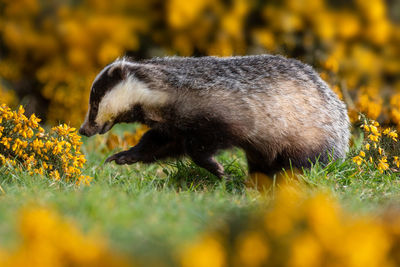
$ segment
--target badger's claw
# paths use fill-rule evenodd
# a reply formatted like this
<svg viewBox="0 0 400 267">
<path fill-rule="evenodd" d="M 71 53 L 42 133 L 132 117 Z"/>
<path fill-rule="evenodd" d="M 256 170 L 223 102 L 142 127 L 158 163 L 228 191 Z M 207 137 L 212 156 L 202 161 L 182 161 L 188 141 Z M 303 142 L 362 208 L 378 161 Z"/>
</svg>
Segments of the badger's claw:
<svg viewBox="0 0 400 267">
<path fill-rule="evenodd" d="M 115 154 L 111 156 L 106 159 L 105 163 L 109 163 L 110 162 L 115 161 L 115 163 L 119 165 L 128 164 L 132 164 L 137 162 L 138 161 L 133 155 L 133 154 L 127 151 L 123 151 Z"/>
<path fill-rule="evenodd" d="M 115 154 L 111 156 L 106 159 L 104 163 L 109 163 L 115 160 L 116 158 L 116 154 Z"/>
</svg>

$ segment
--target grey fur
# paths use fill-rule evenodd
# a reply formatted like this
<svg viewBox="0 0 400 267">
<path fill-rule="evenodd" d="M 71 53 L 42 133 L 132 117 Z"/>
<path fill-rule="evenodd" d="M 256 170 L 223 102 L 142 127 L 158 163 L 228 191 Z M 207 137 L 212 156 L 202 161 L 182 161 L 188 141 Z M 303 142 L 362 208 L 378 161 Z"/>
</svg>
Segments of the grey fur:
<svg viewBox="0 0 400 267">
<path fill-rule="evenodd" d="M 165 105 L 158 107 L 133 106 L 131 115 L 124 114 L 113 123 L 122 122 L 140 121 L 147 124 L 159 134 L 157 138 L 164 135 L 170 137 L 182 147 L 170 155 L 158 156 L 153 155 L 155 159 L 186 154 L 196 159 L 198 154 L 204 160 L 193 160 L 217 175 L 222 176 L 221 166 L 213 161 L 212 156 L 217 150 L 235 146 L 244 148 L 248 159 L 250 172 L 262 172 L 271 174 L 291 164 L 297 167 L 307 167 L 318 158 L 322 163 L 327 163 L 330 155 L 333 159 L 344 158 L 347 151 L 350 133 L 349 129 L 350 125 L 345 105 L 311 67 L 297 60 L 271 55 L 220 58 L 214 57 L 187 58 L 177 57 L 156 58 L 135 63 L 126 59 L 116 61 L 103 70 L 103 76 L 118 69 L 123 75 L 116 75 L 122 79 L 131 75 L 143 82 L 152 90 L 167 92 L 170 100 Z M 137 161 L 152 162 L 143 158 L 144 150 L 140 150 L 133 148 L 129 151 L 122 152 L 111 157 L 109 161 L 114 160 L 118 163 L 132 163 Z M 93 85 L 91 95 L 91 107 L 96 105 L 105 93 L 113 88 L 103 88 Z M 97 134 L 102 126 L 94 127 L 92 121 L 92 132 L 86 131 L 87 135 Z M 82 129 L 83 134 L 89 127 L 90 119 Z M 176 138 L 184 140 L 178 142 Z"/>
</svg>

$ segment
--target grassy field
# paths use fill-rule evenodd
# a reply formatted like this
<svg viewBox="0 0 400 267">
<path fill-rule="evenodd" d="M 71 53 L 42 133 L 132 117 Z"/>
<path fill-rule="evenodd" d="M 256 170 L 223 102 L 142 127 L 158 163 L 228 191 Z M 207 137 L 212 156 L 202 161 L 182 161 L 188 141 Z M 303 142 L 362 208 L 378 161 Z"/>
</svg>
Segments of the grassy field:
<svg viewBox="0 0 400 267">
<path fill-rule="evenodd" d="M 99 233 L 109 241 L 112 248 L 131 256 L 138 261 L 143 260 L 149 267 L 152 261 L 174 264 L 174 253 L 186 244 L 194 240 L 207 230 L 217 228 L 233 217 L 244 217 L 251 213 L 268 206 L 281 186 L 289 183 L 299 185 L 305 193 L 310 195 L 322 191 L 329 192 L 338 198 L 344 209 L 356 213 L 376 214 L 382 209 L 399 201 L 400 190 L 398 174 L 382 174 L 377 170 L 373 172 L 359 172 L 356 164 L 352 162 L 351 157 L 342 162 L 333 162 L 324 168 L 317 164 L 294 178 L 287 174 L 271 180 L 270 186 L 262 186 L 263 180 L 254 181 L 246 176 L 247 168 L 243 152 L 236 150 L 222 152 L 218 158 L 232 178 L 229 182 L 219 180 L 187 159 L 157 163 L 149 165 L 135 164 L 130 166 L 104 165 L 105 160 L 113 151 L 108 150 L 104 143 L 105 135 L 84 140 L 83 151 L 87 156 L 85 174 L 95 177 L 90 186 L 77 187 L 70 183 L 53 181 L 38 175 L 32 176 L 24 172 L 4 168 L 0 169 L 0 242 L 3 248 L 13 248 L 19 242 L 18 231 L 19 210 L 35 206 L 47 207 L 58 212 L 61 216 L 73 222 L 86 233 L 91 232 Z M 132 128 L 122 127 L 112 130 L 118 135 Z M 358 150 L 361 138 L 357 137 L 353 141 L 354 145 L 352 150 Z"/>
</svg>

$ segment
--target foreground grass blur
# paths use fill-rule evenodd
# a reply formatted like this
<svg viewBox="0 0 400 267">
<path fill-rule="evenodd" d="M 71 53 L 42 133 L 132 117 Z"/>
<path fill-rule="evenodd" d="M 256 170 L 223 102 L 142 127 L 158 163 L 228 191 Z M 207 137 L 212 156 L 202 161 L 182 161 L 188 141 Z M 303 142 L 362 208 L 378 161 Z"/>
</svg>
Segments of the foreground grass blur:
<svg viewBox="0 0 400 267">
<path fill-rule="evenodd" d="M 355 145 L 346 160 L 334 162 L 324 167 L 317 164 L 302 174 L 284 174 L 266 184 L 260 179 L 251 181 L 247 178 L 244 154 L 239 150 L 225 151 L 217 157 L 232 177 L 232 181 L 221 181 L 188 160 L 164 162 L 150 165 L 136 164 L 130 166 L 104 165 L 104 160 L 112 153 L 122 148 L 122 137 L 134 132 L 138 125 L 128 126 L 122 125 L 106 135 L 83 140 L 82 152 L 87 155 L 87 162 L 82 174 L 94 177 L 90 186 L 78 186 L 67 181 L 49 179 L 40 174 L 31 175 L 28 171 L 2 166 L 0 172 L 0 260 L 12 266 L 24 257 L 42 267 L 47 261 L 50 266 L 66 266 L 71 263 L 79 266 L 96 265 L 105 254 L 118 267 L 126 263 L 138 266 L 260 266 L 326 266 L 326 258 L 342 266 L 362 266 L 366 262 L 380 266 L 399 262 L 396 257 L 398 242 L 396 223 L 400 215 L 396 207 L 399 203 L 400 189 L 397 172 L 386 170 L 382 171 L 372 164 L 362 170 L 352 155 L 358 155 L 365 146 L 361 138 L 354 138 Z M 32 246 L 44 248 L 36 253 L 23 252 Z M 348 247 L 360 247 L 360 253 L 344 249 Z M 50 222 L 45 229 L 34 221 Z M 74 253 L 86 249 L 91 257 Z M 371 244 L 381 244 L 380 249 L 371 250 Z M 67 244 L 56 247 L 53 240 Z M 64 227 L 66 233 L 73 232 L 72 236 L 62 234 Z M 374 233 L 365 237 L 363 232 Z M 41 253 L 52 256 L 44 257 Z"/>
</svg>

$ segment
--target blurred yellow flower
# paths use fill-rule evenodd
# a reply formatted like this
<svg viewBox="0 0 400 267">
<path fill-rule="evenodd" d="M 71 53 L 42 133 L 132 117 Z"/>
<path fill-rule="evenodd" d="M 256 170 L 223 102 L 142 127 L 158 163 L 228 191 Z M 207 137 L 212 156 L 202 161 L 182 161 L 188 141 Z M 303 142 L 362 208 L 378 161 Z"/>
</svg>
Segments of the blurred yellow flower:
<svg viewBox="0 0 400 267">
<path fill-rule="evenodd" d="M 332 266 L 347 266 L 356 267 L 369 266 L 373 267 L 388 266 L 398 266 L 400 259 L 396 256 L 399 251 L 400 237 L 399 214 L 391 215 L 390 219 L 383 217 L 359 215 L 352 214 L 341 208 L 338 201 L 327 193 L 310 194 L 289 185 L 290 189 L 284 187 L 277 189 L 277 196 L 266 209 L 260 210 L 251 216 L 242 215 L 218 230 L 206 233 L 203 239 L 217 240 L 218 248 L 223 250 L 227 266 L 291 266 L 295 267 Z M 261 223 L 267 218 L 273 218 L 270 213 L 279 214 L 284 217 L 282 221 L 289 220 L 290 223 L 284 234 L 277 234 L 274 227 L 259 228 Z M 215 257 L 216 261 L 212 262 L 211 253 L 208 253 L 209 257 L 203 254 L 190 254 L 185 249 L 180 256 L 184 259 L 190 259 L 189 263 L 196 267 L 196 262 L 207 262 L 210 267 L 220 263 L 220 257 Z M 278 223 L 269 220 L 268 224 Z M 299 190 L 296 195 L 292 190 Z M 198 242 L 194 242 L 193 247 L 197 246 Z M 201 252 L 203 247 L 198 247 Z"/>
<path fill-rule="evenodd" d="M 55 213 L 49 209 L 37 207 L 30 207 L 20 211 L 19 226 L 19 233 L 22 238 L 21 243 L 15 250 L 3 253 L 0 257 L 0 265 L 5 267 L 28 266 L 40 267 L 51 266 L 117 266 L 122 267 L 127 266 L 131 266 L 125 258 L 113 252 L 102 238 L 94 235 L 84 235 L 75 225 L 60 217 Z"/>
<path fill-rule="evenodd" d="M 177 28 L 181 28 L 194 22 L 197 17 L 210 3 L 210 1 L 204 0 L 195 0 L 191 1 L 177 0 L 167 0 L 167 6 L 168 22 L 172 27 Z"/>
<path fill-rule="evenodd" d="M 251 267 L 264 266 L 268 262 L 269 250 L 268 245 L 262 237 L 262 232 L 244 232 L 241 237 L 238 238 L 237 243 L 238 266 L 246 266 Z"/>
<path fill-rule="evenodd" d="M 221 267 L 226 266 L 225 252 L 223 246 L 217 238 L 210 236 L 205 236 L 200 240 L 185 249 L 181 258 L 181 265 L 184 267 Z"/>
<path fill-rule="evenodd" d="M 323 255 L 321 246 L 316 238 L 310 233 L 304 233 L 294 239 L 292 243 L 291 254 L 289 257 L 289 262 L 288 266 L 293 267 L 314 267 L 321 266 L 322 258 Z"/>
</svg>

